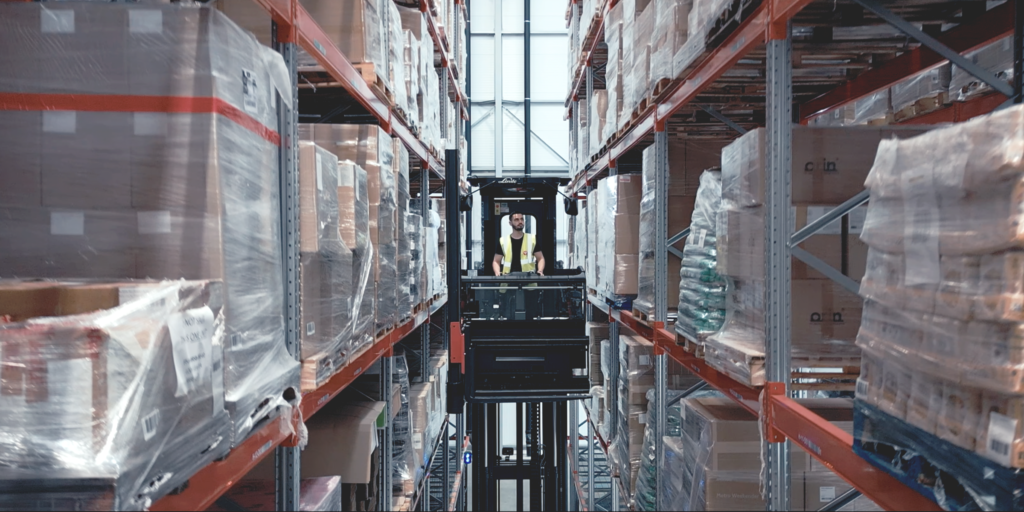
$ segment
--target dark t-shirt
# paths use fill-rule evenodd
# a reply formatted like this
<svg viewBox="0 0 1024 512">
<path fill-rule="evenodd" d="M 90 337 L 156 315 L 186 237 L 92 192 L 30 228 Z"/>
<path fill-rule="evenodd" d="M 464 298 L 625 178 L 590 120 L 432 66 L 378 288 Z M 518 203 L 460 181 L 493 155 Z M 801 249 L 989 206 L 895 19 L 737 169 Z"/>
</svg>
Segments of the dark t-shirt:
<svg viewBox="0 0 1024 512">
<path fill-rule="evenodd" d="M 521 255 L 524 237 L 517 239 L 511 236 L 512 254 L 515 255 Z M 522 257 L 512 257 L 510 272 L 522 272 L 521 261 Z M 499 238 L 495 252 L 495 255 L 504 256 L 504 252 L 501 246 L 501 240 Z M 539 239 L 535 239 L 534 253 L 542 251 L 541 245 Z"/>
</svg>

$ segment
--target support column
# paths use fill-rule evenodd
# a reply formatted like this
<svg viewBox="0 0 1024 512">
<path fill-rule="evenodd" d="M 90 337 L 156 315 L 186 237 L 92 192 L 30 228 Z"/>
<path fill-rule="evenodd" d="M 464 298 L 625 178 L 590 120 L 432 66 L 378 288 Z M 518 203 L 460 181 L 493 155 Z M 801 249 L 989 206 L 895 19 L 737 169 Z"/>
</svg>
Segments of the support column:
<svg viewBox="0 0 1024 512">
<path fill-rule="evenodd" d="M 655 502 L 657 510 L 667 510 L 668 504 L 663 503 L 661 490 L 665 484 L 664 471 L 662 471 L 664 455 L 664 447 L 661 439 L 667 432 L 667 379 L 668 363 L 666 354 L 655 355 L 655 409 L 656 419 L 653 431 L 655 435 L 654 442 L 656 453 L 655 466 L 656 486 L 655 484 L 656 495 Z"/>
<path fill-rule="evenodd" d="M 654 190 L 655 202 L 655 215 L 654 238 L 655 242 L 654 255 L 655 262 L 654 285 L 654 322 L 667 325 L 668 319 L 668 286 L 674 283 L 668 283 L 668 195 L 669 187 L 668 134 L 663 124 L 655 132 L 654 146 L 655 150 L 655 186 Z M 660 447 L 662 443 L 655 443 Z M 673 284 L 678 287 L 678 282 Z"/>
<path fill-rule="evenodd" d="M 609 381 L 612 389 L 606 389 L 606 403 L 608 404 L 609 414 L 606 420 L 606 424 L 611 426 L 613 430 L 618 424 L 618 419 L 619 409 L 617 388 L 620 368 L 618 360 L 620 337 L 620 326 L 619 322 L 613 321 L 609 325 L 609 345 L 610 355 L 609 359 L 612 363 L 610 365 L 610 370 Z"/>
<path fill-rule="evenodd" d="M 426 253 L 427 234 L 430 224 L 428 215 L 429 209 L 429 184 L 430 170 L 426 161 L 421 160 L 420 185 L 420 210 L 422 231 L 421 238 L 423 245 L 421 259 L 426 263 L 425 257 Z M 425 383 L 429 381 L 430 363 L 430 346 L 431 312 L 428 305 L 423 307 L 427 313 L 427 317 L 420 328 L 420 348 L 422 352 L 421 363 L 421 377 Z M 426 296 L 427 287 L 422 287 L 421 298 L 424 303 L 431 298 Z"/>
<path fill-rule="evenodd" d="M 791 264 L 788 242 L 792 230 L 788 216 L 791 201 L 792 133 L 792 80 L 790 31 L 788 25 L 778 38 L 767 42 L 767 163 L 765 205 L 765 285 L 766 367 L 769 393 L 788 393 L 790 378 L 790 274 Z M 787 442 L 767 442 L 768 506 L 769 510 L 790 510 L 790 459 Z"/>
<path fill-rule="evenodd" d="M 579 510 L 579 501 L 577 493 L 577 488 L 575 484 L 575 478 L 572 472 L 574 466 L 579 472 L 579 460 L 580 456 L 579 443 L 579 402 L 575 401 L 569 401 L 566 405 L 569 410 L 568 435 L 569 433 L 569 446 L 573 463 L 567 464 L 563 470 L 567 477 L 567 483 L 566 487 L 568 496 L 567 509 L 571 511 Z"/>
<path fill-rule="evenodd" d="M 588 421 L 588 448 L 587 455 L 588 459 L 587 480 L 587 504 L 588 510 L 596 510 L 595 503 L 595 487 L 596 473 L 594 465 L 596 437 L 595 434 L 595 427 L 592 421 Z"/>
<path fill-rule="evenodd" d="M 301 339 L 299 335 L 299 256 L 298 251 L 299 227 L 297 149 L 298 100 L 297 91 L 296 44 L 280 42 L 277 24 L 272 23 L 272 33 L 274 47 L 282 56 L 292 81 L 292 98 L 279 98 L 277 111 L 279 123 L 278 129 L 282 140 L 279 152 L 280 197 L 282 242 L 283 280 L 285 287 L 284 315 L 286 322 L 285 343 L 290 355 L 298 360 L 301 356 Z M 300 449 L 293 447 L 279 447 L 274 453 L 276 479 L 275 492 L 277 508 L 281 510 L 297 510 L 299 505 Z"/>
<path fill-rule="evenodd" d="M 384 411 L 385 421 L 382 444 L 378 458 L 380 462 L 380 475 L 378 480 L 380 484 L 378 502 L 379 510 L 392 510 L 392 473 L 391 469 L 394 443 L 392 426 L 392 406 L 390 398 L 385 403 Z M 390 397 L 390 391 L 393 384 L 393 357 L 386 356 L 380 359 L 380 389 Z"/>
</svg>

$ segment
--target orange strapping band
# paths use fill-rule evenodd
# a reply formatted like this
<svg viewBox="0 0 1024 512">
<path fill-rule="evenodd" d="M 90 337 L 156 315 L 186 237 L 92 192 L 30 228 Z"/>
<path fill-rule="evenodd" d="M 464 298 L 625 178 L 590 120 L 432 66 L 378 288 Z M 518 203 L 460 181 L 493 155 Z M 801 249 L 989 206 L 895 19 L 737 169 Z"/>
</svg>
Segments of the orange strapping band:
<svg viewBox="0 0 1024 512">
<path fill-rule="evenodd" d="M 147 96 L 119 95 L 10 93 L 0 93 L 0 110 L 47 111 L 134 112 L 191 113 L 215 113 L 221 115 L 276 145 L 280 145 L 281 139 L 278 132 L 269 128 L 253 117 L 219 98 L 209 97 Z"/>
</svg>

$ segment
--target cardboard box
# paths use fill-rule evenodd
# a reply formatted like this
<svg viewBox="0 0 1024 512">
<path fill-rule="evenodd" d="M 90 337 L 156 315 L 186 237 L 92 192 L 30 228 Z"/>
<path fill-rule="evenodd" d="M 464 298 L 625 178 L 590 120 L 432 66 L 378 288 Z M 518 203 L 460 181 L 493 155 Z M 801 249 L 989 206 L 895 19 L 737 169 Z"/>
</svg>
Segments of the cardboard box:
<svg viewBox="0 0 1024 512">
<path fill-rule="evenodd" d="M 335 404 L 333 402 L 307 421 L 310 445 L 317 449 L 304 452 L 302 459 L 302 475 L 306 477 L 339 476 L 344 484 L 370 484 L 372 454 L 377 445 L 376 440 L 376 421 L 385 408 L 385 402 L 352 402 Z M 345 439 L 345 443 L 339 443 L 338 439 Z"/>
<path fill-rule="evenodd" d="M 611 183 L 611 187 L 615 199 L 612 205 L 606 206 L 613 209 L 614 213 L 639 216 L 640 210 L 640 202 L 642 195 L 642 177 L 638 175 L 625 174 L 607 178 Z"/>
<path fill-rule="evenodd" d="M 831 347 L 840 352 L 849 352 L 848 347 L 819 343 L 826 340 L 855 341 L 859 330 L 862 311 L 863 299 L 830 280 L 793 280 L 791 285 L 791 304 L 792 314 L 791 337 L 794 346 L 813 347 L 812 353 L 824 355 L 822 351 L 827 347 Z M 855 350 L 855 355 L 859 354 L 859 350 Z"/>
<path fill-rule="evenodd" d="M 838 205 L 864 188 L 864 181 L 874 162 L 877 146 L 882 139 L 891 137 L 908 138 L 924 132 L 920 127 L 906 128 L 896 127 L 817 127 L 794 126 L 792 137 L 793 144 L 792 171 L 792 202 L 796 205 Z M 722 155 L 723 187 L 723 199 L 745 208 L 764 204 L 764 186 L 767 163 L 765 157 L 766 129 L 758 128 L 747 133 L 725 148 Z"/>
<path fill-rule="evenodd" d="M 340 243 L 339 216 L 340 185 L 339 181 L 337 157 L 333 154 L 309 141 L 299 141 L 299 195 L 300 217 L 300 252 L 313 253 L 324 251 L 333 253 L 342 250 Z M 350 181 L 349 193 L 353 191 Z"/>
<path fill-rule="evenodd" d="M 42 131 L 32 128 L 42 126 L 42 112 L 14 111 L 0 111 L 0 139 L 8 142 L 4 144 L 4 164 L 7 171 L 0 174 L 0 205 L 9 206 L 37 207 L 42 205 L 41 179 L 42 145 Z"/>
</svg>

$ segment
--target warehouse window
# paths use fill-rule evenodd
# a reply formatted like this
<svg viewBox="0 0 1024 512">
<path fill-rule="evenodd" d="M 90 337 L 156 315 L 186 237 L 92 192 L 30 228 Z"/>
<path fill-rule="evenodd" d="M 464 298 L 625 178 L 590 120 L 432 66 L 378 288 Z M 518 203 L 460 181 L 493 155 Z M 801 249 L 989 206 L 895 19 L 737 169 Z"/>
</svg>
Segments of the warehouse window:
<svg viewBox="0 0 1024 512">
<path fill-rule="evenodd" d="M 565 5 L 559 2 L 543 2 L 532 0 L 475 0 L 470 7 L 469 96 L 471 100 L 470 145 L 469 157 L 470 171 L 475 176 L 566 176 L 569 171 L 569 123 L 563 119 L 566 84 L 568 80 L 567 33 L 564 17 Z"/>
</svg>

